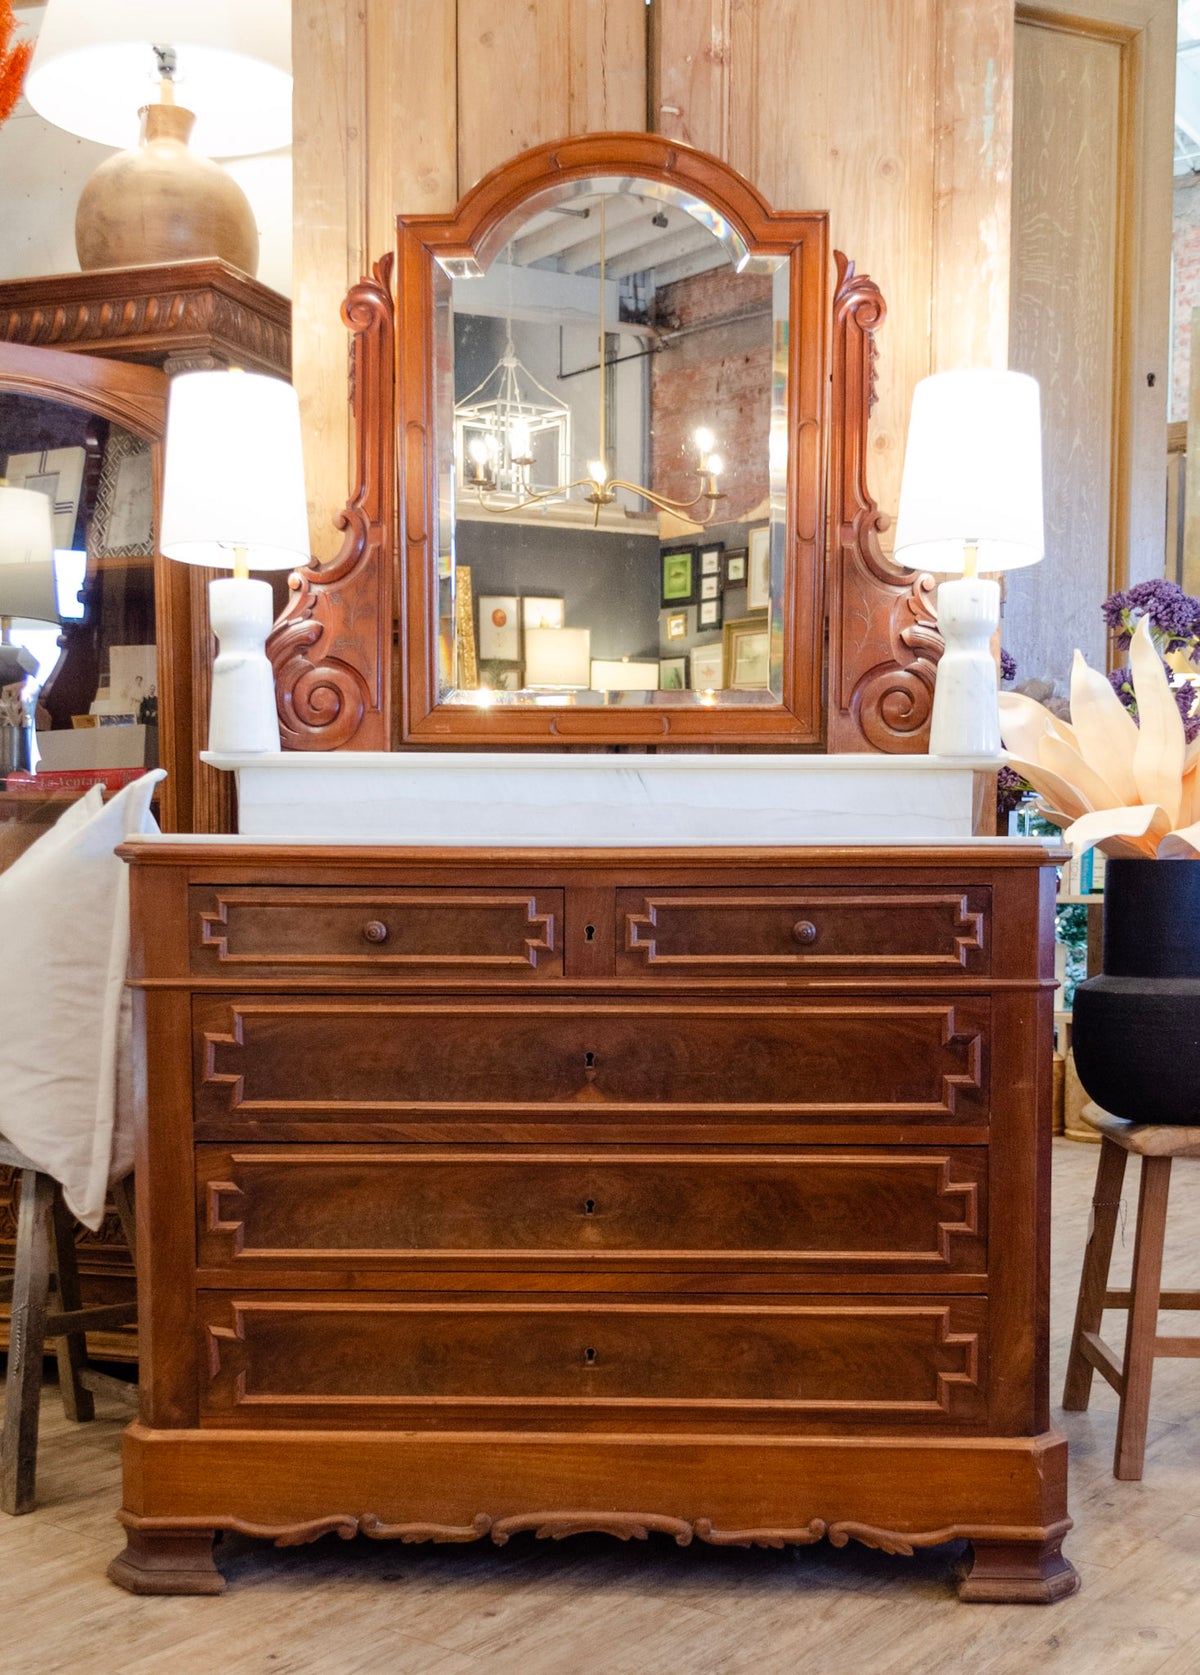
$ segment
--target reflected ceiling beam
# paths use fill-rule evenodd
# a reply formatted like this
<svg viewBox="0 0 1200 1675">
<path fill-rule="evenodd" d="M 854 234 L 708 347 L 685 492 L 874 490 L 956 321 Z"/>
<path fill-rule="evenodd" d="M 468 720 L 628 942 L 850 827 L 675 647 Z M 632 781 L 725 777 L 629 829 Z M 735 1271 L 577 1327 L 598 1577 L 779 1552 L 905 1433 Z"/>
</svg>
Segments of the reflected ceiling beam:
<svg viewBox="0 0 1200 1675">
<path fill-rule="evenodd" d="M 692 277 L 728 263 L 728 253 L 713 240 L 710 248 L 702 249 L 655 267 L 653 276 L 656 289 L 660 289 L 677 281 Z"/>
<path fill-rule="evenodd" d="M 616 229 L 609 225 L 604 243 L 607 261 L 611 263 L 614 258 L 640 248 L 654 250 L 667 235 L 689 229 L 695 232 L 696 224 L 685 212 L 647 204 L 643 215 Z M 576 272 L 598 267 L 601 251 L 601 239 L 598 233 L 585 243 L 579 245 L 563 258 L 562 265 L 565 271 Z"/>
<path fill-rule="evenodd" d="M 589 241 L 599 233 L 598 199 L 573 201 L 570 207 L 573 213 L 551 212 L 552 220 L 532 233 L 519 235 L 509 246 L 515 262 L 525 265 L 558 256 L 580 244 Z M 606 218 L 609 231 L 645 212 L 645 200 L 634 196 L 609 198 Z M 582 209 L 589 211 L 586 217 L 577 212 Z"/>
<path fill-rule="evenodd" d="M 484 276 L 454 280 L 453 303 L 455 314 L 471 314 L 556 325 L 585 325 L 596 328 L 599 310 L 598 279 L 578 277 L 543 268 L 524 269 L 496 261 Z M 610 322 L 618 319 L 619 293 L 615 280 L 605 283 L 605 316 Z"/>
<path fill-rule="evenodd" d="M 674 234 L 668 233 L 648 246 L 644 245 L 607 263 L 607 273 L 613 279 L 618 279 L 640 272 L 656 272 L 663 266 L 680 258 L 715 251 L 721 261 L 728 261 L 727 253 L 706 229 L 693 225 Z"/>
</svg>

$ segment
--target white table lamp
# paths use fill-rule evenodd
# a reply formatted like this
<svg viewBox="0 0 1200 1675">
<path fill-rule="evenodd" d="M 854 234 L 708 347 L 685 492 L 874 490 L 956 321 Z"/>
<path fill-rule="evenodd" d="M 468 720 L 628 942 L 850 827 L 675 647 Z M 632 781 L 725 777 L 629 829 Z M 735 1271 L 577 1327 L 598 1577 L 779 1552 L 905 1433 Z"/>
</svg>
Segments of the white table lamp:
<svg viewBox="0 0 1200 1675">
<path fill-rule="evenodd" d="M 524 681 L 525 687 L 551 690 L 586 690 L 590 682 L 590 630 L 566 628 L 527 628 L 524 632 L 525 667 Z"/>
<path fill-rule="evenodd" d="M 15 702 L 0 709 L 0 725 L 16 729 L 5 738 L 15 741 L 15 755 L 6 749 L 0 762 L 0 773 L 14 766 L 32 770 L 38 757 L 35 734 L 36 688 L 27 682 L 39 669 L 39 660 L 23 646 L 12 643 L 12 633 L 58 627 L 60 621 L 53 554 L 53 508 L 48 495 L 0 481 L 0 687 L 20 685 L 24 688 Z"/>
<path fill-rule="evenodd" d="M 252 155 L 291 143 L 291 16 L 286 0 L 48 0 L 24 87 L 30 105 L 46 120 L 72 134 L 108 146 L 128 148 L 104 160 L 83 189 L 75 220 L 80 266 L 86 269 L 217 255 L 253 274 L 258 262 L 258 234 L 252 209 L 233 179 L 208 159 Z"/>
<path fill-rule="evenodd" d="M 165 557 L 202 566 L 233 569 L 233 577 L 213 579 L 209 585 L 210 622 L 220 644 L 214 663 L 208 749 L 226 752 L 266 752 L 280 749 L 273 673 L 264 648 L 274 617 L 271 585 L 249 578 L 249 569 L 289 570 L 308 562 L 310 556 L 298 402 L 292 386 L 276 378 L 238 371 L 216 370 L 180 374 L 172 380 L 169 393 L 160 546 Z"/>
<path fill-rule="evenodd" d="M 959 579 L 939 584 L 936 613 L 946 649 L 938 665 L 930 735 L 931 756 L 994 756 L 1000 754 L 996 667 L 990 643 L 999 624 L 1000 589 L 979 572 L 1013 569 L 1040 561 L 1043 551 L 1040 397 L 1037 381 L 1022 373 L 979 369 L 933 374 L 915 387 L 893 551 L 896 561 L 917 569 L 958 574 Z"/>
</svg>

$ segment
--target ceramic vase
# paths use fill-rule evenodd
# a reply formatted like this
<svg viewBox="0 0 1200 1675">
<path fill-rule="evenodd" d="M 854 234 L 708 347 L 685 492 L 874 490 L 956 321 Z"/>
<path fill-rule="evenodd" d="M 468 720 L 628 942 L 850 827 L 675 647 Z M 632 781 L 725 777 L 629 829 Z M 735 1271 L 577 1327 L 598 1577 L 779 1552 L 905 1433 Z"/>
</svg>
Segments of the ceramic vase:
<svg viewBox="0 0 1200 1675">
<path fill-rule="evenodd" d="M 1076 987 L 1071 1039 L 1079 1078 L 1091 1099 L 1110 1114 L 1140 1123 L 1200 1123 L 1200 860 L 1109 860 L 1105 879 L 1103 972 Z"/>
</svg>

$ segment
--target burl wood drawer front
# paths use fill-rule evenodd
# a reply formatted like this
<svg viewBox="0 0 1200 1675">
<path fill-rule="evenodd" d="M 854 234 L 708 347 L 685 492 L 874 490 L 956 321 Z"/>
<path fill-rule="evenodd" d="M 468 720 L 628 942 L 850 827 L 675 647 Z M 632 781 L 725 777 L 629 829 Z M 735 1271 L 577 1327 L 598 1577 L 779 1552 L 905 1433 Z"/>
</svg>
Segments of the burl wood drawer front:
<svg viewBox="0 0 1200 1675">
<path fill-rule="evenodd" d="M 713 1154 L 614 1152 L 601 1156 L 568 1148 L 516 1158 L 465 1146 L 452 1152 L 299 1146 L 235 1149 L 201 1146 L 197 1151 L 199 1265 L 238 1284 L 238 1274 L 293 1265 L 314 1284 L 322 1271 L 426 1265 L 443 1261 L 534 1265 L 590 1258 L 604 1267 L 654 1259 L 674 1265 L 779 1263 L 812 1271 L 852 1268 L 903 1273 L 981 1273 L 986 1267 L 986 1148 L 813 1151 L 802 1153 Z"/>
<path fill-rule="evenodd" d="M 687 1116 L 730 1124 L 752 1119 L 984 1123 L 987 1116 L 985 1042 L 989 1012 L 987 999 L 701 1002 L 415 1002 L 393 999 L 232 999 L 195 996 L 195 1113 L 199 1124 L 338 1123 L 475 1119 L 501 1122 L 568 1116 L 590 1124 Z"/>
<path fill-rule="evenodd" d="M 463 1407 L 503 1414 L 529 1409 L 622 1408 L 764 1410 L 797 1418 L 820 1415 L 875 1424 L 881 1420 L 970 1421 L 984 1416 L 986 1309 L 985 1299 L 819 1300 L 802 1304 L 562 1302 L 533 1298 L 468 1301 L 366 1299 L 345 1293 L 292 1296 L 199 1294 L 201 1417 L 258 1423 L 311 1410 L 312 1423 L 355 1422 L 355 1408 L 367 1420 L 417 1423 L 420 1409 Z"/>
<path fill-rule="evenodd" d="M 517 978 L 551 978 L 562 974 L 561 934 L 563 891 L 466 890 L 194 886 L 189 889 L 191 924 L 191 970 L 197 974 L 264 976 L 322 972 L 380 972 L 392 977 L 410 976 L 428 981 L 447 975 Z"/>
<path fill-rule="evenodd" d="M 987 974 L 990 970 L 990 888 L 885 888 L 847 888 L 618 891 L 618 970 L 674 977 L 741 974 L 749 977 L 794 971 L 842 973 Z"/>
</svg>

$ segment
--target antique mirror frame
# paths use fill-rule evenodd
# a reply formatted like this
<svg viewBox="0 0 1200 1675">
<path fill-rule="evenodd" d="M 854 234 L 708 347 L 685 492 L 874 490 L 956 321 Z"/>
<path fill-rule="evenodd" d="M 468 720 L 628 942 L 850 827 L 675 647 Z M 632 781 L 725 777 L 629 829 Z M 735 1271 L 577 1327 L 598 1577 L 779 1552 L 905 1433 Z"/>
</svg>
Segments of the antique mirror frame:
<svg viewBox="0 0 1200 1675">
<path fill-rule="evenodd" d="M 776 215 L 734 171 L 703 153 L 647 134 L 595 135 L 537 147 L 490 174 L 464 197 L 453 217 L 402 217 L 398 224 L 397 392 L 402 526 L 400 611 L 403 682 L 401 737 L 406 742 L 521 744 L 695 741 L 820 743 L 822 613 L 820 575 L 823 426 L 826 403 L 827 219 L 823 214 Z M 445 419 L 435 408 L 435 280 L 439 268 L 452 274 L 487 269 L 520 222 L 571 185 L 614 176 L 659 183 L 681 197 L 703 200 L 755 257 L 781 258 L 788 263 L 788 460 L 782 610 L 782 688 L 780 700 L 771 704 L 637 708 L 574 708 L 566 702 L 484 709 L 441 702 L 436 638 L 438 489 L 435 430 Z"/>
<path fill-rule="evenodd" d="M 350 385 L 356 464 L 353 491 L 338 521 L 345 538 L 336 557 L 292 573 L 290 598 L 269 640 L 285 749 L 387 750 L 402 747 L 713 745 L 917 753 L 926 749 L 936 661 L 942 648 L 932 613 L 933 577 L 895 567 L 879 548 L 879 532 L 888 525 L 866 486 L 867 433 L 876 377 L 875 333 L 887 312 L 878 288 L 839 252 L 831 307 L 826 215 L 773 213 L 753 188 L 718 159 L 650 134 L 598 134 L 535 147 L 499 167 L 468 192 L 452 215 L 399 218 L 396 265 L 390 253 L 351 291 L 341 312 L 353 336 Z M 703 200 L 725 218 L 752 254 L 789 260 L 789 444 L 782 613 L 784 645 L 781 701 L 742 708 L 478 707 L 439 701 L 438 486 L 434 292 L 438 274 L 486 267 L 521 217 L 558 188 L 615 176 L 649 180 Z"/>
<path fill-rule="evenodd" d="M 0 342 L 0 390 L 27 395 L 81 409 L 120 426 L 150 443 L 156 515 L 161 496 L 168 379 L 160 370 L 126 361 Z M 159 682 L 159 759 L 168 776 L 162 785 L 160 823 L 168 830 L 193 830 L 193 791 L 196 766 L 195 705 L 207 702 L 207 690 L 197 698 L 193 676 L 190 579 L 184 566 L 170 563 L 156 550 L 154 558 L 155 628 Z"/>
</svg>

